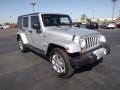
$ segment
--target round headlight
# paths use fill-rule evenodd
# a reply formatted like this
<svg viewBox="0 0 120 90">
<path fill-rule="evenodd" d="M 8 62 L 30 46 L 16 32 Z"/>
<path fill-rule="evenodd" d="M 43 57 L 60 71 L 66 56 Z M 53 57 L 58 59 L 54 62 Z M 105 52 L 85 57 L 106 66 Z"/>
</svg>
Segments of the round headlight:
<svg viewBox="0 0 120 90">
<path fill-rule="evenodd" d="M 86 43 L 85 39 L 80 39 L 81 46 L 83 49 L 86 45 Z"/>
<path fill-rule="evenodd" d="M 105 36 L 101 35 L 100 38 L 100 42 L 106 42 L 106 40 Z"/>
</svg>

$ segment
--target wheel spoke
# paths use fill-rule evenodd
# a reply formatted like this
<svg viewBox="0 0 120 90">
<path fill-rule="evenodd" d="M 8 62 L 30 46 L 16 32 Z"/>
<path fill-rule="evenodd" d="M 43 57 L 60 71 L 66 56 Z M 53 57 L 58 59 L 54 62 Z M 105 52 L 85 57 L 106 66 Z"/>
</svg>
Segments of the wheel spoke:
<svg viewBox="0 0 120 90">
<path fill-rule="evenodd" d="M 59 64 L 59 68 L 61 72 L 64 72 L 65 70 L 64 64 L 60 62 Z"/>
<path fill-rule="evenodd" d="M 56 71 L 59 69 L 57 67 L 54 63 L 53 67 L 55 70 Z"/>
<path fill-rule="evenodd" d="M 22 51 L 23 49 L 23 45 L 21 41 L 19 39 L 19 46 Z"/>
<path fill-rule="evenodd" d="M 59 71 L 63 73 L 64 71 L 62 67 L 62 66 L 59 65 Z"/>
</svg>

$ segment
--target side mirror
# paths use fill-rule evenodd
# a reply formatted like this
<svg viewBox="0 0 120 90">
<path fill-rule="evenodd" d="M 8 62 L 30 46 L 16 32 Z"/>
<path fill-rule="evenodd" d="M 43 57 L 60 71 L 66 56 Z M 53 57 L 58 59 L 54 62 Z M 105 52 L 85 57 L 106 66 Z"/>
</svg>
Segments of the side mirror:
<svg viewBox="0 0 120 90">
<path fill-rule="evenodd" d="M 40 31 L 41 28 L 39 24 L 33 24 L 32 27 L 34 29 L 36 29 L 36 33 L 41 33 L 41 29 Z"/>
<path fill-rule="evenodd" d="M 80 28 L 80 25 L 76 24 L 73 26 Z"/>
<path fill-rule="evenodd" d="M 40 25 L 38 24 L 34 24 L 33 23 L 32 28 L 38 30 L 40 29 Z"/>
</svg>

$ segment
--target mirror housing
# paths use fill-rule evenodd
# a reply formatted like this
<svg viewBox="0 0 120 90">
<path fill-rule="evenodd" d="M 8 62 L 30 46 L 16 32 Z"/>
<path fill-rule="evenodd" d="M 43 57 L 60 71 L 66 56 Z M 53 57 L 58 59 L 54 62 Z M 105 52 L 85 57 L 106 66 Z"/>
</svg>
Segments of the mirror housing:
<svg viewBox="0 0 120 90">
<path fill-rule="evenodd" d="M 32 27 L 34 29 L 39 30 L 41 28 L 39 24 L 33 24 Z"/>
<path fill-rule="evenodd" d="M 34 29 L 36 29 L 36 33 L 41 33 L 41 28 L 39 24 L 33 24 L 32 27 Z"/>
</svg>

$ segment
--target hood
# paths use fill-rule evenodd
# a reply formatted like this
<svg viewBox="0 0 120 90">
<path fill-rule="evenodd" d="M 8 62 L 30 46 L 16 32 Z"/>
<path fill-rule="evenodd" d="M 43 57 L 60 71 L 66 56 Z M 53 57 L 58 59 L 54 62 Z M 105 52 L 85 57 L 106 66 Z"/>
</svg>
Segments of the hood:
<svg viewBox="0 0 120 90">
<path fill-rule="evenodd" d="M 59 27 L 55 26 L 53 27 L 47 27 L 45 28 L 47 31 L 48 32 L 54 33 L 61 36 L 66 37 L 73 37 L 73 35 L 78 36 L 83 36 L 92 34 L 96 34 L 99 33 L 99 32 L 92 30 L 82 28 L 72 27 L 65 26 Z"/>
</svg>

